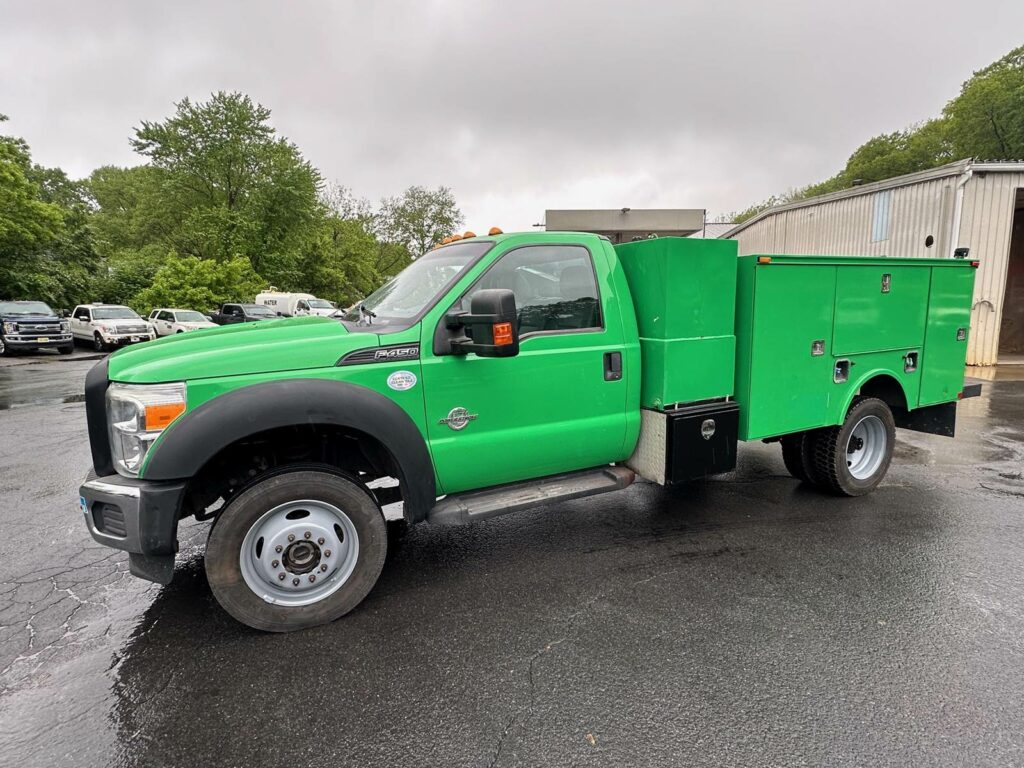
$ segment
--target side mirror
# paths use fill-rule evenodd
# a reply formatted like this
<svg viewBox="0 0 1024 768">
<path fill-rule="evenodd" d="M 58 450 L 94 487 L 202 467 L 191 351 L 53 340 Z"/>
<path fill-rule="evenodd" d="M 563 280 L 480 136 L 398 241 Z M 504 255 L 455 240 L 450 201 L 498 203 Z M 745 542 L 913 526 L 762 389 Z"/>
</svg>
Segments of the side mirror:
<svg viewBox="0 0 1024 768">
<path fill-rule="evenodd" d="M 485 289 L 477 292 L 472 299 L 470 313 L 452 313 L 446 317 L 448 328 L 455 329 L 460 327 L 471 329 L 472 338 L 464 334 L 451 340 L 452 351 L 457 354 L 474 353 L 482 357 L 515 357 L 519 351 L 518 321 L 514 293 L 508 289 Z"/>
</svg>

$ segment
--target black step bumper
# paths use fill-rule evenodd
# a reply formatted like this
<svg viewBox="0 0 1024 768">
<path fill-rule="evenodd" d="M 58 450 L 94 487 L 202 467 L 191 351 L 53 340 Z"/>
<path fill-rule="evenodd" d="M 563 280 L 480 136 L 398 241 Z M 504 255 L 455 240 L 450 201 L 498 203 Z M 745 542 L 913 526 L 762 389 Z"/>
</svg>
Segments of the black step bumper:
<svg viewBox="0 0 1024 768">
<path fill-rule="evenodd" d="M 175 554 L 178 548 L 177 529 L 181 503 L 185 488 L 185 481 L 155 482 L 123 477 L 117 474 L 87 480 L 80 488 L 80 507 L 91 535 L 100 544 L 130 552 L 130 572 L 138 577 L 164 584 L 171 582 Z"/>
</svg>

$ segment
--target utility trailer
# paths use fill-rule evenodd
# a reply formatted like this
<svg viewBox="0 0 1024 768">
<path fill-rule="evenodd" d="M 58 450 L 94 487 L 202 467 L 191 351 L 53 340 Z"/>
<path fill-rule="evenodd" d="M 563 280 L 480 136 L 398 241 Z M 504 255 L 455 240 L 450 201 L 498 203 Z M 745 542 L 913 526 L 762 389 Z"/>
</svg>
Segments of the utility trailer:
<svg viewBox="0 0 1024 768">
<path fill-rule="evenodd" d="M 213 519 L 204 562 L 212 591 L 229 614 L 254 627 L 283 632 L 333 620 L 357 606 L 377 580 L 388 548 L 382 506 L 401 502 L 405 523 L 467 523 L 545 503 L 624 489 L 639 475 L 668 487 L 733 470 L 741 441 L 777 441 L 792 476 L 832 494 L 853 496 L 869 492 L 882 481 L 891 460 L 897 426 L 953 437 L 957 400 L 977 393 L 963 382 L 975 261 L 738 254 L 734 241 L 665 238 L 618 245 L 592 233 L 499 233 L 487 235 L 460 237 L 427 253 L 340 319 L 317 317 L 272 320 L 162 339 L 114 354 L 89 372 L 85 396 L 95 476 L 80 487 L 80 509 L 95 540 L 129 552 L 132 574 L 165 584 L 172 579 L 180 518 Z"/>
</svg>

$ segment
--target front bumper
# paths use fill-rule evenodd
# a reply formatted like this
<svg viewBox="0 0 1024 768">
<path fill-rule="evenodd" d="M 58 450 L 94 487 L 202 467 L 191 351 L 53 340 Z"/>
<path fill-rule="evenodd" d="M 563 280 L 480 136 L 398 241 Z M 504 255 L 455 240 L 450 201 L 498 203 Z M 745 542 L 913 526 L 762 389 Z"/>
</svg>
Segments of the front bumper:
<svg viewBox="0 0 1024 768">
<path fill-rule="evenodd" d="M 178 520 L 186 481 L 153 482 L 120 476 L 116 474 L 87 480 L 80 488 L 80 508 L 90 533 L 95 540 L 104 545 L 130 552 L 130 572 L 138 577 L 164 584 L 171 582 L 175 554 L 178 548 L 177 535 Z"/>
<path fill-rule="evenodd" d="M 101 336 L 107 345 L 115 345 L 120 346 L 154 340 L 156 335 L 148 332 L 144 333 L 133 333 L 129 334 L 113 333 L 109 333 L 105 334 L 101 332 Z"/>
<path fill-rule="evenodd" d="M 59 334 L 44 336 L 31 336 L 23 334 L 7 334 L 3 336 L 3 344 L 12 349 L 33 348 L 46 348 L 63 346 L 72 344 L 73 338 L 70 333 L 61 333 Z"/>
</svg>

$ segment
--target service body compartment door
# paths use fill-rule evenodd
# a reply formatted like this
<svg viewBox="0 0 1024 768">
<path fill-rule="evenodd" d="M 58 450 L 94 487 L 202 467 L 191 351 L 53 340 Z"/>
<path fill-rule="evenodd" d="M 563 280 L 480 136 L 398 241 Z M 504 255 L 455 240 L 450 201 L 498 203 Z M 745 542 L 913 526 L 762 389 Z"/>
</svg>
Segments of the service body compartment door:
<svg viewBox="0 0 1024 768">
<path fill-rule="evenodd" d="M 975 273 L 973 268 L 965 267 L 932 268 L 931 295 L 928 310 L 925 343 L 921 361 L 922 371 L 919 404 L 923 406 L 956 400 L 959 393 L 963 389 L 973 287 Z"/>
<path fill-rule="evenodd" d="M 923 342 L 928 300 L 930 267 L 904 266 L 868 265 L 866 266 L 839 266 L 836 283 L 835 322 L 833 354 L 840 357 L 860 353 L 920 347 Z"/>
<path fill-rule="evenodd" d="M 798 431 L 821 426 L 826 416 L 832 385 L 832 332 L 836 277 L 834 266 L 767 264 L 756 266 L 755 280 L 749 390 L 744 398 L 742 392 L 740 436 L 747 440 Z"/>
</svg>

